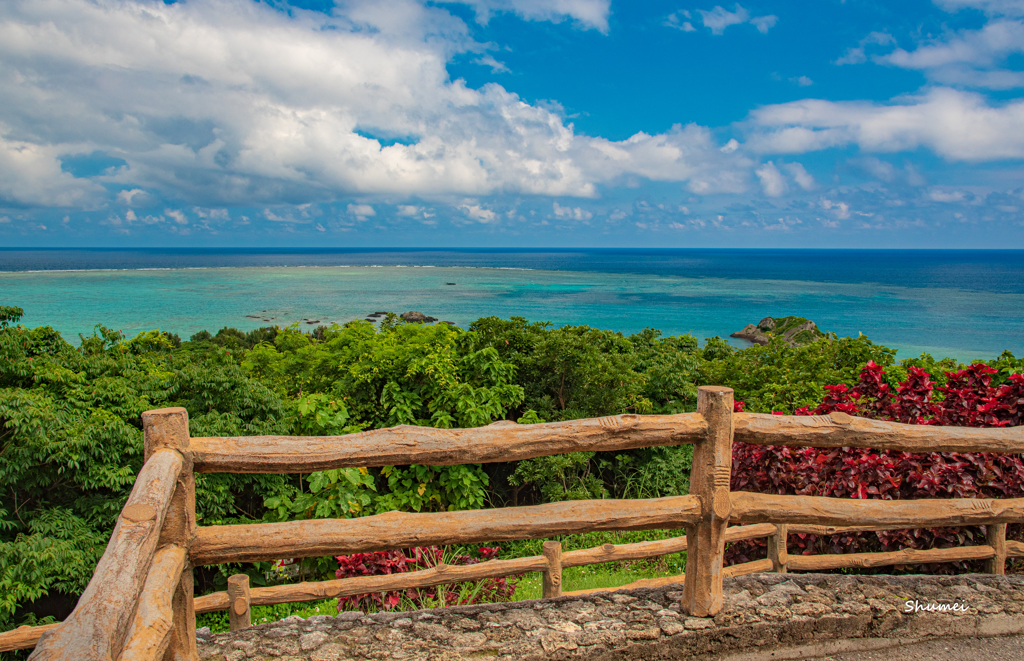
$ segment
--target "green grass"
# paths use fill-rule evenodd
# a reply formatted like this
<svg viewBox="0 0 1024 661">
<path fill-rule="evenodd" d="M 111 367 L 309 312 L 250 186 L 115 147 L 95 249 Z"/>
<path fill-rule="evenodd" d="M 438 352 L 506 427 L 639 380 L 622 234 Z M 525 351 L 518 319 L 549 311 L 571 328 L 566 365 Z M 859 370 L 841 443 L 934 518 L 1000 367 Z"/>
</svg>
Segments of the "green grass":
<svg viewBox="0 0 1024 661">
<path fill-rule="evenodd" d="M 326 599 L 321 601 L 289 603 L 265 606 L 253 606 L 251 610 L 253 625 L 277 621 L 296 614 L 306 619 L 315 615 L 337 615 L 337 599 Z M 228 611 L 219 611 L 210 613 L 198 614 L 196 620 L 196 627 L 209 627 L 213 633 L 229 631 Z"/>
<path fill-rule="evenodd" d="M 563 571 L 563 591 L 570 591 L 613 587 L 617 587 L 642 579 L 682 574 L 685 570 L 685 552 L 657 558 L 568 568 Z M 551 538 L 561 542 L 563 552 L 597 547 L 606 544 L 624 544 L 667 539 L 684 535 L 684 530 L 654 530 L 650 531 L 614 531 L 586 533 Z M 253 625 L 277 621 L 292 615 L 298 615 L 305 618 L 321 614 L 335 615 L 337 611 L 337 599 L 252 607 Z M 500 559 L 540 555 L 544 539 L 500 543 Z M 517 601 L 541 598 L 541 573 L 531 572 L 517 579 L 513 600 Z M 226 611 L 197 615 L 197 627 L 209 627 L 213 633 L 229 631 L 228 615 Z M 470 547 L 448 547 L 445 556 L 470 552 Z M 395 611 L 409 610 L 419 608 L 404 598 Z"/>
<path fill-rule="evenodd" d="M 563 591 L 567 592 L 571 591 L 619 587 L 643 579 L 678 575 L 684 573 L 685 552 L 668 558 L 566 568 L 563 572 Z M 526 575 L 517 583 L 513 601 L 536 599 L 542 598 L 541 573 L 531 573 Z"/>
</svg>

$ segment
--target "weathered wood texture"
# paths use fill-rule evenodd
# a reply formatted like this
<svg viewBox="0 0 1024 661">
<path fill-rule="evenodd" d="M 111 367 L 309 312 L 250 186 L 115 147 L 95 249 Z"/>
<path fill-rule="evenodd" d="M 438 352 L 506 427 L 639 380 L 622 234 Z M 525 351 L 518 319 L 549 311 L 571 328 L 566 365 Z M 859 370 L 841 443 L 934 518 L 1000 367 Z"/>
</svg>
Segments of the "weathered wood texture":
<svg viewBox="0 0 1024 661">
<path fill-rule="evenodd" d="M 43 633 L 50 631 L 58 627 L 60 623 L 37 626 L 22 626 L 16 629 L 5 632 L 0 632 L 0 652 L 4 652 L 22 649 L 28 649 L 34 647 Z"/>
<path fill-rule="evenodd" d="M 685 592 L 685 575 L 670 576 L 645 579 L 641 579 L 622 586 L 607 588 L 600 588 L 563 592 L 563 596 L 575 596 L 605 592 L 612 592 L 645 588 L 653 588 L 676 584 L 682 584 Z M 771 570 L 771 564 L 769 560 L 762 559 L 723 568 L 723 577 L 734 577 Z"/>
<path fill-rule="evenodd" d="M 542 552 L 546 565 L 542 575 L 542 598 L 555 598 L 561 596 L 562 592 L 562 552 L 561 543 L 557 541 L 546 541 L 543 545 Z"/>
<path fill-rule="evenodd" d="M 1024 426 L 1008 428 L 975 428 L 914 425 L 866 419 L 835 412 L 825 416 L 782 416 L 752 413 L 738 413 L 734 415 L 735 441 L 752 444 L 826 448 L 850 447 L 917 452 L 977 452 L 1024 453 Z"/>
<path fill-rule="evenodd" d="M 199 527 L 192 548 L 192 561 L 196 566 L 229 562 L 253 562 L 286 557 L 309 557 L 421 546 L 541 538 L 592 531 L 615 530 L 675 529 L 696 521 L 700 515 L 700 500 L 693 495 L 657 499 L 573 501 L 528 507 L 417 514 L 393 512 L 354 519 L 311 520 L 280 523 Z"/>
<path fill-rule="evenodd" d="M 250 602 L 253 606 L 318 600 L 337 597 L 439 585 L 521 574 L 533 571 L 544 571 L 548 563 L 542 555 L 506 560 L 493 560 L 466 566 L 443 565 L 425 570 L 385 576 L 360 577 L 250 589 Z M 608 545 L 562 553 L 562 567 L 582 566 L 610 562 L 657 557 L 686 550 L 686 537 L 619 545 Z M 776 527 L 771 524 L 730 527 L 725 535 L 727 542 L 763 537 L 774 533 Z M 229 609 L 231 601 L 225 591 L 195 598 L 196 613 L 203 613 Z"/>
<path fill-rule="evenodd" d="M 790 570 L 811 572 L 837 568 L 854 567 L 861 568 L 908 564 L 921 564 L 993 558 L 994 549 L 986 545 L 922 550 L 907 549 L 893 552 L 843 554 L 801 555 L 790 556 L 788 566 Z"/>
<path fill-rule="evenodd" d="M 172 449 L 181 454 L 183 462 L 161 532 L 158 547 L 173 545 L 185 550 L 186 556 L 196 529 L 195 498 L 195 484 L 192 454 L 190 448 L 188 413 L 184 408 L 176 407 L 147 411 L 142 414 L 144 430 L 144 448 L 147 461 L 155 452 L 164 449 Z M 180 571 L 171 599 L 173 619 L 169 642 L 164 657 L 166 661 L 192 661 L 199 658 L 195 635 L 195 614 L 193 608 L 194 587 L 192 565 L 186 560 Z"/>
<path fill-rule="evenodd" d="M 988 546 L 992 547 L 994 551 L 993 557 L 986 561 L 986 572 L 999 575 L 1005 574 L 1005 564 L 1007 556 L 1006 537 L 1006 532 L 1007 524 L 1003 523 L 991 524 L 986 526 L 986 539 Z"/>
<path fill-rule="evenodd" d="M 281 436 L 191 438 L 191 446 L 198 472 L 263 473 L 305 473 L 336 468 L 415 464 L 444 465 L 514 461 L 543 456 L 584 451 L 615 451 L 655 446 L 694 443 L 704 438 L 708 426 L 698 414 L 642 415 L 628 414 L 599 418 L 529 425 L 497 424 L 471 429 L 438 429 L 405 425 L 333 437 L 303 437 Z"/>
<path fill-rule="evenodd" d="M 119 661 L 153 661 L 162 659 L 170 644 L 174 622 L 173 596 L 180 583 L 180 576 L 186 561 L 186 550 L 181 546 L 169 545 L 161 548 L 155 553 L 134 618 L 128 632 L 123 650 L 118 658 Z"/>
<path fill-rule="evenodd" d="M 49 661 L 109 661 L 116 658 L 121 649 L 151 564 L 167 509 L 182 466 L 182 456 L 175 450 L 159 450 L 141 469 L 126 504 L 119 517 L 108 545 L 74 611 L 59 627 L 43 634 L 30 658 Z"/>
<path fill-rule="evenodd" d="M 228 578 L 227 587 L 227 593 L 229 604 L 229 625 L 230 631 L 237 631 L 251 627 L 251 607 L 249 577 L 244 574 L 237 574 Z"/>
<path fill-rule="evenodd" d="M 722 577 L 725 537 L 731 511 L 730 490 L 733 431 L 733 389 L 715 386 L 703 386 L 698 389 L 698 412 L 708 423 L 708 437 L 694 446 L 689 492 L 699 498 L 701 505 L 701 520 L 687 528 L 688 551 L 682 609 L 692 616 L 705 617 L 717 614 L 723 606 Z"/>
<path fill-rule="evenodd" d="M 806 496 L 784 496 L 743 492 L 732 492 L 733 519 L 737 522 L 748 523 L 770 522 L 795 524 L 848 526 L 861 529 L 874 525 L 893 529 L 933 527 L 950 527 L 1024 521 L 1024 499 L 959 499 L 867 500 Z"/>
<path fill-rule="evenodd" d="M 767 546 L 768 558 L 772 563 L 772 571 L 778 573 L 787 573 L 788 553 L 788 528 L 786 524 L 780 524 L 776 526 L 777 529 L 776 533 L 768 537 L 768 542 Z"/>
<path fill-rule="evenodd" d="M 1024 542 L 1012 540 L 1006 540 L 1005 543 L 1007 557 L 1013 558 L 1020 557 L 1024 557 Z"/>
</svg>

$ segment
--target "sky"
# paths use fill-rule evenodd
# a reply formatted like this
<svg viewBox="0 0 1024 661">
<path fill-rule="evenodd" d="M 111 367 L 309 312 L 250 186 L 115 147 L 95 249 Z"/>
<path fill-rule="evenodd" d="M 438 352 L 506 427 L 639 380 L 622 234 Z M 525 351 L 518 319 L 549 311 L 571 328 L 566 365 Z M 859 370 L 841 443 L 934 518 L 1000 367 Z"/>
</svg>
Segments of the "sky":
<svg viewBox="0 0 1024 661">
<path fill-rule="evenodd" d="M 743 4 L 649 0 L 274 0 L 5 0 L 0 3 L 0 247 L 418 247 L 593 247 L 1024 248 L 1024 0 L 747 0 Z"/>
</svg>

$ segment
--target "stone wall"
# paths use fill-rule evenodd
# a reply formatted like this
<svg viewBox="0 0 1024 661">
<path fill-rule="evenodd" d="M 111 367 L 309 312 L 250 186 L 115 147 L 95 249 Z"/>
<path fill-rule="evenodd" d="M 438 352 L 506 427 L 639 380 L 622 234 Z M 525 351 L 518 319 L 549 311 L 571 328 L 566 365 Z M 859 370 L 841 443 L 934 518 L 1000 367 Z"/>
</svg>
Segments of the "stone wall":
<svg viewBox="0 0 1024 661">
<path fill-rule="evenodd" d="M 963 575 L 959 576 L 870 576 L 757 574 L 725 580 L 725 608 L 714 618 L 691 618 L 679 613 L 680 586 L 533 601 L 397 613 L 320 615 L 305 620 L 296 616 L 236 633 L 204 634 L 199 638 L 200 659 L 212 661 L 240 661 L 244 659 L 279 659 L 283 661 L 341 661 L 369 659 L 427 659 L 433 661 L 589 658 L 593 659 L 674 659 L 707 657 L 762 658 L 791 658 L 849 650 L 864 650 L 944 636 L 986 636 L 1024 633 L 1024 576 Z M 958 605 L 956 612 L 907 612 L 906 602 L 915 600 L 922 606 L 933 604 Z"/>
</svg>

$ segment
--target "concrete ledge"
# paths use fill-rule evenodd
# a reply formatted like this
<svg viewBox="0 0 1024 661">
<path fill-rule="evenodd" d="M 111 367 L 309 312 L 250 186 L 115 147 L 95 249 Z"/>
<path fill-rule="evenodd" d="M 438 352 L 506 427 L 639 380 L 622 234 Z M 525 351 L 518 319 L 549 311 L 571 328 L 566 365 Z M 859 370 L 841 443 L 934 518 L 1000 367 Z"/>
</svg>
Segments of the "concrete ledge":
<svg viewBox="0 0 1024 661">
<path fill-rule="evenodd" d="M 756 574 L 725 580 L 726 606 L 715 618 L 691 618 L 679 613 L 680 586 L 522 602 L 399 613 L 322 615 L 305 620 L 295 617 L 232 634 L 209 635 L 199 640 L 200 658 L 215 661 L 240 661 L 244 659 L 279 659 L 283 661 L 343 661 L 359 659 L 425 659 L 443 661 L 478 659 L 719 659 L 750 661 L 765 659 L 792 659 L 874 650 L 939 638 L 1004 636 L 1024 633 L 1024 576 L 961 575 L 957 576 L 876 576 Z M 908 600 L 924 607 L 957 605 L 955 612 L 908 611 Z"/>
</svg>

